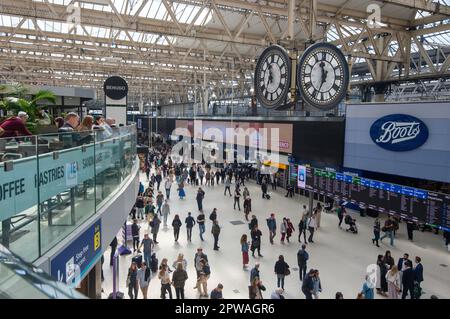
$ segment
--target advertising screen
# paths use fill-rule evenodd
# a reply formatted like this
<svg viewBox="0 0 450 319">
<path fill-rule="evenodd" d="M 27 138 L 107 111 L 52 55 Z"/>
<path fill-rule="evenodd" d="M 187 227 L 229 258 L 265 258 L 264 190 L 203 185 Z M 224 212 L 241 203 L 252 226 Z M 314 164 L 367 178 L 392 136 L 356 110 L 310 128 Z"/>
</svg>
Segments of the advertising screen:
<svg viewBox="0 0 450 319">
<path fill-rule="evenodd" d="M 298 168 L 298 172 L 297 176 L 298 180 L 297 186 L 300 188 L 305 189 L 306 187 L 306 167 L 304 166 L 299 165 Z"/>
</svg>

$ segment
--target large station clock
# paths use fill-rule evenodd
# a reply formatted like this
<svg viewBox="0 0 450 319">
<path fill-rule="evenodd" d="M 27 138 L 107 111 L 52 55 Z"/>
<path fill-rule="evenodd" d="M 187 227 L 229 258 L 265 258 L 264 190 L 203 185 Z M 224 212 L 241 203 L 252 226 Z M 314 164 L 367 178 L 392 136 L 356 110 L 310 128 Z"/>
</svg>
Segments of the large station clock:
<svg viewBox="0 0 450 319">
<path fill-rule="evenodd" d="M 309 47 L 302 55 L 297 71 L 297 83 L 302 99 L 308 104 L 319 109 L 326 111 L 334 108 L 345 98 L 349 82 L 349 71 L 347 61 L 341 51 L 334 45 L 327 43 L 318 43 Z"/>
<path fill-rule="evenodd" d="M 255 93 L 258 100 L 263 107 L 270 109 L 276 109 L 286 104 L 286 99 L 290 89 L 291 75 L 291 61 L 286 51 L 281 47 L 276 44 L 265 49 L 260 56 L 257 63 L 254 79 Z"/>
</svg>

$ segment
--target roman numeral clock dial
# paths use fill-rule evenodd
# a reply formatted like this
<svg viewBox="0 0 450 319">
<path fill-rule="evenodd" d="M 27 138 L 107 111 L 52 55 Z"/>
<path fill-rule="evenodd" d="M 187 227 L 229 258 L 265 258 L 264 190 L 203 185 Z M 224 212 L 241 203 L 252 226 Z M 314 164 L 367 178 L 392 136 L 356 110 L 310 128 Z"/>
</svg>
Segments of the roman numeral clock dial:
<svg viewBox="0 0 450 319">
<path fill-rule="evenodd" d="M 335 46 L 328 43 L 318 43 L 309 47 L 302 56 L 297 71 L 297 81 L 299 90 L 303 100 L 308 104 L 319 109 L 326 111 L 334 108 L 345 98 L 349 82 L 349 73 L 347 61 L 341 51 Z"/>
<path fill-rule="evenodd" d="M 262 106 L 269 109 L 275 109 L 284 105 L 290 88 L 291 72 L 291 66 L 290 59 L 286 51 L 281 47 L 276 44 L 265 49 L 259 57 L 256 67 L 254 81 L 256 97 Z"/>
</svg>

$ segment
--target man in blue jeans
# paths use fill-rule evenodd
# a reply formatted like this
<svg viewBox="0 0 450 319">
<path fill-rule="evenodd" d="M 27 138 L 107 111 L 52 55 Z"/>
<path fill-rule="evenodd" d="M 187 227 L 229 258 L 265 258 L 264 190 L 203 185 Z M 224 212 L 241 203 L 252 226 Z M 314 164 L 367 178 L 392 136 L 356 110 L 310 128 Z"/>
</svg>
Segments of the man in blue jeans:
<svg viewBox="0 0 450 319">
<path fill-rule="evenodd" d="M 199 226 L 200 237 L 201 241 L 204 241 L 202 234 L 205 233 L 205 214 L 201 211 L 197 218 L 197 223 Z"/>
<path fill-rule="evenodd" d="M 308 274 L 304 279 L 303 283 L 302 284 L 302 291 L 307 299 L 313 299 L 312 296 L 314 289 L 314 283 L 313 281 L 314 271 L 315 273 L 314 269 L 310 269 L 309 273 Z"/>
<path fill-rule="evenodd" d="M 142 240 L 138 250 L 141 250 L 143 246 L 143 258 L 147 265 L 151 265 L 151 260 L 152 250 L 154 246 L 153 241 L 150 237 L 149 239 L 148 233 L 145 233 L 144 235 L 144 239 Z"/>
<path fill-rule="evenodd" d="M 299 273 L 300 281 L 301 281 L 306 277 L 307 261 L 309 259 L 309 255 L 306 251 L 306 245 L 303 244 L 300 250 L 298 251 L 297 256 L 299 269 Z"/>
<path fill-rule="evenodd" d="M 390 245 L 393 246 L 394 246 L 394 223 L 390 215 L 388 215 L 388 219 L 387 219 L 383 228 L 382 229 L 383 233 L 384 231 L 385 233 L 381 238 L 380 236 L 380 240 L 381 242 L 384 238 L 389 237 L 390 239 Z"/>
</svg>

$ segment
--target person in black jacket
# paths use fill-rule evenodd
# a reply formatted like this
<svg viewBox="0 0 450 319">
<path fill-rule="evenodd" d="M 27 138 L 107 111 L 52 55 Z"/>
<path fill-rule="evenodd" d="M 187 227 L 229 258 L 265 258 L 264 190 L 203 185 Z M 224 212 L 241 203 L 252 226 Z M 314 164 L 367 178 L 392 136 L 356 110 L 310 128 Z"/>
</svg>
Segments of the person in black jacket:
<svg viewBox="0 0 450 319">
<path fill-rule="evenodd" d="M 277 276 L 277 287 L 280 288 L 284 289 L 284 281 L 285 277 L 288 273 L 289 269 L 289 265 L 284 261 L 284 256 L 282 255 L 280 255 L 278 260 L 275 264 L 274 269 L 274 271 Z"/>
<path fill-rule="evenodd" d="M 264 180 L 261 186 L 262 194 L 262 198 L 265 199 L 266 197 L 267 192 L 268 188 L 266 181 Z"/>
<path fill-rule="evenodd" d="M 405 264 L 406 268 L 403 269 L 402 274 L 402 282 L 403 288 L 402 299 L 405 299 L 409 291 L 410 298 L 412 299 L 414 298 L 413 294 L 414 286 L 414 282 L 415 276 L 414 271 L 412 268 L 412 263 L 408 260 Z"/>
<path fill-rule="evenodd" d="M 205 195 L 205 192 L 200 188 L 199 188 L 196 196 L 196 200 L 198 205 L 198 210 L 201 211 L 202 211 L 203 207 L 202 203 Z"/>
<path fill-rule="evenodd" d="M 311 269 L 308 274 L 303 281 L 302 286 L 302 291 L 307 299 L 313 299 L 312 296 L 314 289 L 314 285 L 313 278 L 315 275 L 315 270 L 313 269 Z"/>
<path fill-rule="evenodd" d="M 255 253 L 256 249 L 258 251 L 258 255 L 259 257 L 263 257 L 260 252 L 261 244 L 261 240 L 262 232 L 259 230 L 257 225 L 256 225 L 251 232 L 251 236 L 252 240 L 251 246 L 252 256 L 255 257 Z"/>
<path fill-rule="evenodd" d="M 192 229 L 196 223 L 194 218 L 191 216 L 191 212 L 188 212 L 188 216 L 185 220 L 185 222 L 187 230 L 187 237 L 188 241 L 191 241 L 192 235 Z"/>
<path fill-rule="evenodd" d="M 172 223 L 172 226 L 174 230 L 174 238 L 175 242 L 178 242 L 179 235 L 180 229 L 182 225 L 182 223 L 180 219 L 178 214 L 176 214 Z"/>
<path fill-rule="evenodd" d="M 131 230 L 133 241 L 133 246 L 134 252 L 138 249 L 140 240 L 139 239 L 139 232 L 140 228 L 138 224 L 136 218 L 135 220 L 134 218 L 133 223 L 131 226 Z"/>
<path fill-rule="evenodd" d="M 306 246 L 304 243 L 301 248 L 298 252 L 297 254 L 297 258 L 299 269 L 299 273 L 300 281 L 302 281 L 306 276 L 307 262 L 309 258 L 309 254 L 306 251 Z"/>
<path fill-rule="evenodd" d="M 115 252 L 117 248 L 118 243 L 117 238 L 118 237 L 114 237 L 114 238 L 110 244 L 111 249 L 110 262 L 110 266 L 113 266 L 113 260 Z"/>
</svg>

